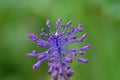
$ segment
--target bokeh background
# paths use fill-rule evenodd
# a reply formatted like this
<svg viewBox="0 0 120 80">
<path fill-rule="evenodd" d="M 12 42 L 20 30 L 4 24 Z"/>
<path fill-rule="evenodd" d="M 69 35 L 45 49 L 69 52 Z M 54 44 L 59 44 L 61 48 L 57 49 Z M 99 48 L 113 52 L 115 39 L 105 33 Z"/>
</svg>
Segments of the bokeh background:
<svg viewBox="0 0 120 80">
<path fill-rule="evenodd" d="M 91 50 L 87 51 L 86 52 L 84 57 L 88 58 L 89 59 L 89 63 L 87 65 L 79 62 L 75 61 L 71 64 L 72 68 L 75 72 L 74 76 L 72 76 L 71 80 L 120 80 L 120 0 L 0 0 L 0 80 L 50 80 L 50 74 L 49 76 L 47 72 L 48 68 L 47 65 L 47 61 L 42 64 L 37 70 L 32 70 L 32 66 L 36 61 L 38 59 L 32 58 L 33 59 L 29 58 L 26 57 L 26 53 L 30 52 L 33 50 L 37 50 L 37 52 L 41 52 L 46 50 L 48 48 L 41 48 L 39 47 L 32 41 L 27 37 L 29 33 L 34 33 L 37 35 L 39 35 L 41 31 L 42 26 L 43 27 L 47 29 L 45 25 L 46 20 L 50 19 L 52 23 L 52 28 L 54 31 L 55 27 L 55 22 L 58 18 L 62 18 L 63 20 L 62 24 L 63 23 L 64 25 L 67 21 L 72 20 L 76 28 L 79 23 L 82 23 L 84 31 L 79 35 L 77 36 L 79 36 L 84 33 L 88 33 L 88 38 L 81 44 L 69 45 L 68 47 L 72 48 L 73 46 L 79 47 L 82 45 L 89 44 L 92 46 Z"/>
</svg>

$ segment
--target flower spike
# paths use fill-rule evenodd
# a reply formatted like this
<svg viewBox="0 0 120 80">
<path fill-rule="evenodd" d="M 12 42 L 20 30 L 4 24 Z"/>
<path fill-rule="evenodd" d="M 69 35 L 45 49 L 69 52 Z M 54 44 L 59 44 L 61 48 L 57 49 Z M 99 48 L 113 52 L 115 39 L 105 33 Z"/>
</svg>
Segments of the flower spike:
<svg viewBox="0 0 120 80">
<path fill-rule="evenodd" d="M 48 60 L 48 68 L 49 66 L 48 73 L 53 75 L 51 80 L 58 80 L 58 76 L 60 76 L 60 80 L 70 80 L 70 78 L 74 73 L 74 72 L 71 68 L 69 64 L 73 62 L 73 60 L 76 60 L 83 63 L 87 63 L 88 61 L 88 59 L 84 58 L 75 58 L 76 55 L 80 56 L 84 55 L 85 51 L 90 49 L 90 45 L 86 45 L 78 49 L 68 49 L 65 47 L 69 44 L 71 44 L 79 42 L 83 42 L 84 40 L 87 36 L 88 35 L 84 34 L 79 38 L 76 37 L 76 33 L 82 32 L 82 26 L 83 25 L 79 24 L 76 30 L 73 25 L 72 27 L 71 25 L 71 31 L 69 31 L 66 33 L 67 28 L 69 28 L 72 23 L 71 21 L 70 21 L 63 25 L 61 25 L 62 20 L 61 18 L 56 21 L 56 31 L 54 34 L 50 28 L 51 27 L 50 22 L 50 20 L 47 20 L 46 25 L 47 26 L 49 31 L 50 31 L 50 33 L 49 35 L 45 33 L 46 31 L 43 27 L 41 30 L 41 37 L 43 37 L 47 39 L 47 41 L 40 39 L 39 37 L 32 33 L 27 36 L 33 41 L 36 42 L 38 46 L 43 47 L 49 46 L 47 47 L 51 48 L 49 49 L 44 52 L 40 53 L 36 53 L 35 49 L 34 51 L 33 49 L 32 53 L 27 53 L 26 56 L 29 57 L 37 57 L 38 61 L 33 65 L 33 69 L 37 69 L 45 60 Z"/>
</svg>

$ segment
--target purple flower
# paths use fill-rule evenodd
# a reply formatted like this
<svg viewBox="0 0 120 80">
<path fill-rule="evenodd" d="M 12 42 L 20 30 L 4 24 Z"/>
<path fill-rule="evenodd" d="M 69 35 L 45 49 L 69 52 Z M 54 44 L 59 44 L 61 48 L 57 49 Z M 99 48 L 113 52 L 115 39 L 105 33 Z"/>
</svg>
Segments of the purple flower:
<svg viewBox="0 0 120 80">
<path fill-rule="evenodd" d="M 46 34 L 46 32 L 44 28 L 41 29 L 41 35 L 39 35 L 47 39 L 47 41 L 43 40 L 39 38 L 35 35 L 32 33 L 28 35 L 29 38 L 38 44 L 38 46 L 43 47 L 49 46 L 48 47 L 50 48 L 44 52 L 40 53 L 36 53 L 35 49 L 34 51 L 33 49 L 32 53 L 28 53 L 27 56 L 30 57 L 37 57 L 38 59 L 38 61 L 33 65 L 33 69 L 35 69 L 39 67 L 45 60 L 48 60 L 48 67 L 49 65 L 48 73 L 51 74 L 52 74 L 52 80 L 57 80 L 59 75 L 60 75 L 60 80 L 70 80 L 70 78 L 74 73 L 74 71 L 70 68 L 69 63 L 72 63 L 74 59 L 75 60 L 78 60 L 80 62 L 87 63 L 88 61 L 88 59 L 82 58 L 77 58 L 73 57 L 77 55 L 83 55 L 85 51 L 90 49 L 90 46 L 88 45 L 83 46 L 82 48 L 76 49 L 68 49 L 67 50 L 66 45 L 75 43 L 79 42 L 83 42 L 84 40 L 87 36 L 88 35 L 84 34 L 79 38 L 76 38 L 76 33 L 82 32 L 82 26 L 83 25 L 79 24 L 76 30 L 73 25 L 72 27 L 71 25 L 71 31 L 67 32 L 66 33 L 66 29 L 73 23 L 70 21 L 68 22 L 64 25 L 60 25 L 60 24 L 62 21 L 62 19 L 58 19 L 56 22 L 56 30 L 55 34 L 50 28 L 51 28 L 50 24 L 50 20 L 47 20 L 46 25 L 47 26 L 49 31 L 50 31 L 50 35 Z"/>
</svg>

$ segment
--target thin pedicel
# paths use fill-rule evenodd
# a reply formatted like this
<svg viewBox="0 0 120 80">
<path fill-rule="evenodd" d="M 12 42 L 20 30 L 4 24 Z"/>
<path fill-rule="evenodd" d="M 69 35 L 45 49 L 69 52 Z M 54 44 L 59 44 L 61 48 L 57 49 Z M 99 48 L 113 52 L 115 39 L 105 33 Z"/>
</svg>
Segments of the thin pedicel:
<svg viewBox="0 0 120 80">
<path fill-rule="evenodd" d="M 90 49 L 90 45 L 86 45 L 78 49 L 68 49 L 67 50 L 66 45 L 75 43 L 79 42 L 83 42 L 84 40 L 87 36 L 88 35 L 84 34 L 79 38 L 76 38 L 76 33 L 82 32 L 82 26 L 83 25 L 79 24 L 76 30 L 73 25 L 71 28 L 71 31 L 67 32 L 66 31 L 68 27 L 71 27 L 69 26 L 73 23 L 70 21 L 65 24 L 67 25 L 60 25 L 60 24 L 62 21 L 62 19 L 58 19 L 56 22 L 56 31 L 54 34 L 50 28 L 51 27 L 50 22 L 50 20 L 49 19 L 46 23 L 46 27 L 47 25 L 49 32 L 50 30 L 50 35 L 46 34 L 45 32 L 46 32 L 44 28 L 42 29 L 41 30 L 41 36 L 47 39 L 49 41 L 45 41 L 39 38 L 35 35 L 32 33 L 28 35 L 29 38 L 38 44 L 38 46 L 43 47 L 49 46 L 47 47 L 51 48 L 49 49 L 44 52 L 40 53 L 36 53 L 35 49 L 34 51 L 33 49 L 32 53 L 27 53 L 27 56 L 30 57 L 38 57 L 38 61 L 33 65 L 33 69 L 35 69 L 39 67 L 45 60 L 48 60 L 48 67 L 49 65 L 48 73 L 53 75 L 51 80 L 57 80 L 59 75 L 60 75 L 60 80 L 70 80 L 70 78 L 74 73 L 74 71 L 70 68 L 69 63 L 72 63 L 73 60 L 78 60 L 80 62 L 87 63 L 88 61 L 88 59 L 84 58 L 73 58 L 73 56 L 79 55 L 83 55 L 85 51 Z"/>
</svg>

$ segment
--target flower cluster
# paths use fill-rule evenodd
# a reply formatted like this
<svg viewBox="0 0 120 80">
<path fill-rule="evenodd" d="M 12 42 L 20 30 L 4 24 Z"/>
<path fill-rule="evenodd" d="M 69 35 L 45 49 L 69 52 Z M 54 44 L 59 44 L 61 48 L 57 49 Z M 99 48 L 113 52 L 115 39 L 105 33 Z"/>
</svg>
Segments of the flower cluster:
<svg viewBox="0 0 120 80">
<path fill-rule="evenodd" d="M 74 71 L 70 68 L 69 63 L 72 63 L 73 60 L 78 60 L 80 62 L 87 63 L 88 61 L 88 59 L 84 58 L 76 58 L 73 56 L 79 55 L 83 55 L 85 50 L 89 50 L 90 48 L 90 46 L 88 45 L 86 45 L 78 49 L 68 49 L 67 50 L 66 45 L 75 43 L 80 42 L 82 42 L 87 36 L 88 35 L 84 34 L 79 38 L 76 38 L 76 33 L 82 32 L 82 26 L 83 25 L 79 24 L 76 30 L 73 25 L 72 27 L 71 25 L 71 31 L 67 32 L 66 31 L 67 28 L 70 27 L 70 26 L 72 22 L 70 21 L 68 22 L 64 25 L 60 25 L 62 20 L 63 19 L 58 19 L 56 22 L 56 33 L 52 32 L 50 22 L 50 20 L 49 19 L 46 23 L 46 27 L 47 25 L 49 32 L 50 30 L 50 35 L 46 34 L 46 32 L 44 28 L 42 28 L 40 37 L 41 36 L 47 39 L 48 41 L 43 40 L 39 38 L 35 35 L 32 33 L 28 35 L 29 38 L 38 44 L 38 46 L 43 47 L 49 46 L 48 47 L 50 48 L 44 52 L 40 53 L 36 53 L 35 49 L 34 51 L 33 49 L 32 53 L 27 53 L 27 56 L 30 57 L 38 57 L 38 61 L 33 65 L 33 69 L 35 69 L 39 67 L 45 60 L 48 60 L 48 67 L 49 65 L 48 73 L 51 74 L 52 74 L 52 80 L 57 80 L 59 75 L 60 75 L 60 80 L 70 80 L 70 78 L 74 73 Z"/>
</svg>

